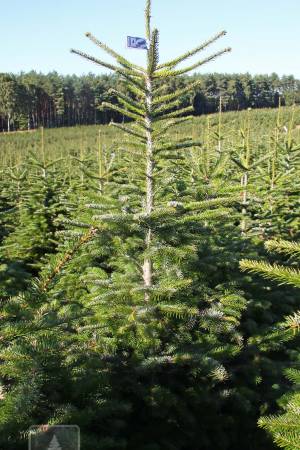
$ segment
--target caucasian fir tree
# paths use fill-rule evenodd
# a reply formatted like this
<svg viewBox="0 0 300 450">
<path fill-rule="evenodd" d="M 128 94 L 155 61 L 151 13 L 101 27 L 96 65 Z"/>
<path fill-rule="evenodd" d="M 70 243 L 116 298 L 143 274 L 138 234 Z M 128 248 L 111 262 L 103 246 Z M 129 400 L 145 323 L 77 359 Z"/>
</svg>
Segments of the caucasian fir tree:
<svg viewBox="0 0 300 450">
<path fill-rule="evenodd" d="M 165 80 L 185 74 L 229 51 L 225 49 L 183 68 L 177 68 L 183 62 L 199 53 L 226 33 L 222 32 L 194 49 L 166 63 L 159 63 L 158 30 L 151 28 L 151 0 L 146 5 L 147 64 L 145 68 L 133 64 L 88 33 L 87 37 L 116 60 L 114 65 L 77 51 L 72 51 L 120 75 L 125 91 L 113 91 L 119 101 L 118 106 L 105 102 L 101 107 L 114 109 L 133 121 L 127 124 L 112 124 L 128 135 L 119 145 L 121 151 L 127 152 L 123 163 L 111 161 L 103 172 L 101 163 L 97 177 L 85 168 L 85 177 L 89 176 L 99 187 L 84 190 L 72 217 L 68 219 L 70 241 L 62 245 L 61 251 L 30 290 L 2 305 L 1 373 L 4 392 L 0 412 L 0 434 L 8 439 L 7 449 L 15 450 L 25 436 L 27 427 L 35 423 L 77 423 L 81 428 L 84 449 L 109 449 L 154 450 L 198 448 L 202 450 L 225 449 L 227 429 L 231 419 L 228 415 L 219 421 L 221 410 L 231 393 L 229 361 L 240 351 L 243 341 L 239 328 L 241 314 L 247 305 L 243 295 L 231 282 L 215 283 L 208 277 L 201 256 L 206 241 L 218 251 L 212 232 L 222 227 L 222 236 L 236 232 L 228 219 L 233 213 L 231 206 L 237 200 L 225 186 L 188 186 L 174 175 L 185 150 L 200 147 L 201 143 L 188 138 L 178 142 L 172 136 L 172 128 L 190 118 L 193 107 L 179 108 L 179 97 L 196 85 L 197 81 L 175 92 L 164 94 Z M 19 417 L 17 423 L 12 421 L 12 415 Z"/>
</svg>

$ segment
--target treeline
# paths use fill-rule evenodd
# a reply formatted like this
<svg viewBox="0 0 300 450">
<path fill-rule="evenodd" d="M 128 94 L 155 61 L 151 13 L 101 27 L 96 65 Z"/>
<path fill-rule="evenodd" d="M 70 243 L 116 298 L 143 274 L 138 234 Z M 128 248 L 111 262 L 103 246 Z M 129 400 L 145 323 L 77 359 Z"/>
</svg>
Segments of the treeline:
<svg viewBox="0 0 300 450">
<path fill-rule="evenodd" d="M 0 131 L 9 131 L 21 129 L 34 129 L 40 126 L 53 127 L 109 123 L 113 119 L 120 122 L 125 119 L 117 112 L 101 109 L 101 105 L 104 100 L 114 104 L 118 103 L 112 89 L 124 90 L 121 79 L 114 75 L 98 75 L 90 74 L 82 76 L 71 75 L 63 76 L 53 72 L 46 75 L 32 71 L 28 73 L 22 73 L 18 75 L 0 73 Z M 216 112 L 219 108 L 221 96 L 223 110 L 240 110 L 248 108 L 266 108 L 278 106 L 280 97 L 282 105 L 290 105 L 294 103 L 300 104 L 300 80 L 295 79 L 293 75 L 280 77 L 276 74 L 251 76 L 250 74 L 208 74 L 202 75 L 196 74 L 192 78 L 201 80 L 200 86 L 190 93 L 183 95 L 180 99 L 180 106 L 194 105 L 194 114 L 198 115 Z M 186 85 L 191 78 L 186 76 L 169 81 L 165 86 L 166 92 L 175 90 Z"/>
</svg>

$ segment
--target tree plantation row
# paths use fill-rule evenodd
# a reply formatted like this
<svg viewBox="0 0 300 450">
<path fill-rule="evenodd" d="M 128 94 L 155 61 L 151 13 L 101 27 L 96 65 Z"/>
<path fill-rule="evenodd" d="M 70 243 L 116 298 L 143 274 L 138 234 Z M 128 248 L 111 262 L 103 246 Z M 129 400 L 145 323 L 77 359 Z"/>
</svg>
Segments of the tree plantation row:
<svg viewBox="0 0 300 450">
<path fill-rule="evenodd" d="M 222 113 L 193 119 L 168 132 L 166 139 L 178 146 L 189 136 L 202 144 L 185 149 L 167 150 L 156 155 L 154 209 L 148 218 L 144 213 L 144 149 L 126 140 L 121 130 L 106 126 L 79 127 L 37 131 L 29 134 L 8 134 L 0 136 L 1 196 L 0 233 L 1 279 L 1 354 L 0 445 L 4 450 L 27 449 L 27 431 L 32 424 L 76 424 L 80 426 L 83 450 L 125 449 L 273 450 L 279 446 L 297 450 L 300 436 L 298 387 L 299 349 L 299 274 L 297 262 L 299 251 L 300 184 L 299 180 L 300 108 L 291 108 Z M 145 257 L 152 257 L 152 287 L 145 290 L 142 271 Z M 145 250 L 144 235 L 150 224 L 153 235 L 152 247 Z M 251 273 L 250 269 L 271 277 L 273 281 Z M 130 131 L 136 132 L 134 125 L 128 124 Z"/>
<path fill-rule="evenodd" d="M 110 75 L 62 76 L 55 72 L 44 75 L 35 72 L 17 74 L 0 74 L 0 131 L 34 129 L 40 126 L 49 127 L 56 127 L 89 124 L 102 124 L 109 123 L 112 119 L 120 122 L 124 121 L 124 116 L 118 112 L 100 108 L 103 101 L 109 101 L 116 105 L 117 99 L 112 89 L 120 89 L 120 76 Z M 252 76 L 248 74 L 213 74 L 183 76 L 165 83 L 165 92 L 184 87 L 189 81 L 198 79 L 202 82 L 190 91 L 180 96 L 180 105 L 186 106 L 193 102 L 195 115 L 207 114 L 218 111 L 220 107 L 220 96 L 223 110 L 241 110 L 249 107 L 256 108 L 277 107 L 281 96 L 281 103 L 288 105 L 295 103 L 300 103 L 300 81 L 291 76 L 278 77 L 277 74 Z"/>
</svg>

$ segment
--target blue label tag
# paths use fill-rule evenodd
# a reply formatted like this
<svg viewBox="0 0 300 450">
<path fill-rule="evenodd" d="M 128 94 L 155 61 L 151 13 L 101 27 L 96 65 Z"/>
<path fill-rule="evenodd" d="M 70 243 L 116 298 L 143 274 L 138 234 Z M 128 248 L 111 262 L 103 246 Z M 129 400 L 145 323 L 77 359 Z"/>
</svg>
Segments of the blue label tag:
<svg viewBox="0 0 300 450">
<path fill-rule="evenodd" d="M 129 36 L 127 38 L 127 46 L 130 48 L 142 49 L 147 50 L 147 43 L 146 39 L 137 37 L 133 37 Z"/>
</svg>

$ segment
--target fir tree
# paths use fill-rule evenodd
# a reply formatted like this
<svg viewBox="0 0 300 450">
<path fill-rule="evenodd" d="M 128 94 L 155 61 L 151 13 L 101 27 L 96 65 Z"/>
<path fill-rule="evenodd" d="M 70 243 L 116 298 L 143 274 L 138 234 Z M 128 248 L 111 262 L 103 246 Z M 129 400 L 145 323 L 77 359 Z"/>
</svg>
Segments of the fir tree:
<svg viewBox="0 0 300 450">
<path fill-rule="evenodd" d="M 95 448 L 95 441 L 102 448 L 162 449 L 176 447 L 182 449 L 196 445 L 206 450 L 211 440 L 216 448 L 225 436 L 224 424 L 219 425 L 212 438 L 212 428 L 220 406 L 226 402 L 227 392 L 223 386 L 231 376 L 226 365 L 240 350 L 243 341 L 238 328 L 246 303 L 242 293 L 229 283 L 213 287 L 199 268 L 203 236 L 227 221 L 232 212 L 229 206 L 236 199 L 205 191 L 196 200 L 192 192 L 176 181 L 166 184 L 165 177 L 169 175 L 169 165 L 182 159 L 182 152 L 202 144 L 190 138 L 175 142 L 167 132 L 174 126 L 187 120 L 192 107 L 178 108 L 178 97 L 190 89 L 191 85 L 170 94 L 162 94 L 165 80 L 188 72 L 228 51 L 224 50 L 183 69 L 176 69 L 180 63 L 193 56 L 223 36 L 223 32 L 191 51 L 165 64 L 158 64 L 158 31 L 150 28 L 151 4 L 148 0 L 146 10 L 146 34 L 149 44 L 146 70 L 133 65 L 90 35 L 93 41 L 117 60 L 118 67 L 96 60 L 100 64 L 115 70 L 123 78 L 127 90 L 137 96 L 138 102 L 119 91 L 115 93 L 121 106 L 103 102 L 103 107 L 111 108 L 135 120 L 133 124 L 112 124 L 129 135 L 131 140 L 121 143 L 135 169 L 124 183 L 124 173 L 120 169 L 114 176 L 111 191 L 107 194 L 101 183 L 88 202 L 68 223 L 74 227 L 69 250 L 48 269 L 44 271 L 38 284 L 23 298 L 15 298 L 5 305 L 5 322 L 2 329 L 6 350 L 2 351 L 4 377 L 18 346 L 21 357 L 14 360 L 14 380 L 5 397 L 0 416 L 0 427 L 11 430 L 10 413 L 14 407 L 18 412 L 26 397 L 30 399 L 25 413 L 20 413 L 19 434 L 29 422 L 62 420 L 83 424 L 83 437 L 88 448 Z M 78 296 L 68 285 L 72 261 L 82 253 L 98 254 L 97 266 L 85 274 L 86 292 Z M 68 377 L 71 389 L 53 397 L 52 389 Z M 35 374 L 30 397 L 23 384 L 33 365 Z M 211 418 L 201 427 L 201 440 L 199 444 L 199 415 L 205 413 Z M 95 420 L 102 424 L 100 429 L 92 432 Z M 47 397 L 48 407 L 37 400 Z M 88 395 L 84 402 L 82 388 Z M 91 180 L 95 176 L 90 170 Z"/>
<path fill-rule="evenodd" d="M 199 387 L 195 408 L 209 404 L 206 392 L 216 383 L 226 381 L 228 374 L 222 363 L 240 350 L 241 338 L 237 330 L 245 302 L 241 293 L 226 285 L 222 286 L 214 294 L 202 274 L 196 273 L 199 262 L 198 248 L 202 245 L 201 237 L 208 230 L 224 222 L 232 212 L 228 206 L 236 200 L 231 196 L 222 197 L 216 190 L 196 200 L 186 188 L 178 189 L 178 183 L 169 182 L 172 170 L 182 157 L 182 152 L 202 144 L 192 139 L 174 142 L 168 133 L 171 128 L 188 120 L 193 107 L 180 108 L 178 99 L 184 93 L 189 91 L 197 82 L 169 94 L 163 94 L 165 80 L 188 72 L 228 51 L 226 49 L 183 69 L 176 69 L 179 64 L 204 49 L 226 33 L 221 33 L 193 50 L 165 64 L 158 64 L 158 31 L 150 26 L 151 4 L 149 0 L 146 7 L 146 35 L 149 44 L 146 69 L 134 65 L 88 33 L 88 37 L 98 46 L 116 59 L 118 66 L 109 64 L 78 51 L 74 52 L 95 63 L 113 70 L 122 77 L 127 91 L 135 95 L 136 101 L 119 91 L 114 92 L 120 103 L 119 107 L 105 101 L 101 107 L 112 109 L 134 120 L 133 124 L 111 124 L 129 135 L 130 139 L 121 145 L 139 161 L 133 179 L 116 189 L 113 202 L 99 197 L 97 203 L 88 204 L 87 208 L 95 211 L 90 222 L 84 224 L 111 236 L 112 252 L 108 262 L 111 270 L 97 279 L 88 280 L 94 292 L 89 306 L 95 310 L 99 328 L 107 329 L 107 333 L 99 332 L 99 346 L 103 342 L 108 353 L 116 362 L 111 366 L 113 383 L 115 374 L 119 380 L 130 378 L 140 384 L 140 376 L 144 379 L 140 394 L 135 395 L 130 387 L 131 397 L 125 398 L 135 412 L 137 405 L 143 405 L 145 422 L 153 413 L 150 398 L 154 397 L 156 415 L 162 417 L 172 416 L 175 424 L 181 421 L 190 399 L 185 406 L 179 404 L 177 390 L 190 385 L 189 377 L 199 371 L 206 380 L 206 388 Z M 135 427 L 127 437 L 130 448 L 141 448 L 141 432 Z M 157 448 L 162 448 L 167 432 L 154 419 L 152 427 L 157 428 L 156 434 Z M 191 442 L 195 442 L 194 418 L 189 414 Z M 164 372 L 174 377 L 174 388 L 164 382 Z M 150 436 L 144 438 L 149 446 L 154 445 Z M 220 392 L 215 399 L 215 404 L 222 401 Z M 175 381 L 176 376 L 183 381 L 180 387 Z M 203 448 L 208 437 L 203 436 Z M 146 424 L 141 421 L 141 430 Z M 181 449 L 186 444 L 178 443 Z"/>
<path fill-rule="evenodd" d="M 95 63 L 112 70 L 123 77 L 127 90 L 138 96 L 139 102 L 135 101 L 118 91 L 114 91 L 121 105 L 117 106 L 105 101 L 102 106 L 115 110 L 134 120 L 134 127 L 129 128 L 119 124 L 111 123 L 135 139 L 125 143 L 130 147 L 144 149 L 145 157 L 145 192 L 143 214 L 145 221 L 151 221 L 151 216 L 156 210 L 161 219 L 168 220 L 170 214 L 176 217 L 176 207 L 155 204 L 155 182 L 159 175 L 159 157 L 176 158 L 173 151 L 195 147 L 201 143 L 190 140 L 177 143 L 166 141 L 166 131 L 187 118 L 180 119 L 176 118 L 193 111 L 193 107 L 179 108 L 174 112 L 169 112 L 172 107 L 178 105 L 178 97 L 182 94 L 182 90 L 165 95 L 160 94 L 162 84 L 167 79 L 187 73 L 229 51 L 230 49 L 223 50 L 193 64 L 184 69 L 176 69 L 180 63 L 197 54 L 226 33 L 220 33 L 203 44 L 173 60 L 159 65 L 159 33 L 157 29 L 152 30 L 150 25 L 151 15 L 151 1 L 148 1 L 146 7 L 146 35 L 149 45 L 147 52 L 147 69 L 139 67 L 131 63 L 104 44 L 96 39 L 93 35 L 87 32 L 87 36 L 99 47 L 115 58 L 118 66 L 111 65 L 76 50 L 72 51 Z M 145 232 L 145 254 L 142 267 L 145 295 L 145 301 L 149 300 L 150 296 L 149 292 L 153 286 L 153 264 L 149 255 L 153 239 L 153 231 L 149 222 Z M 191 89 L 191 85 L 183 89 L 184 93 Z M 197 204 L 192 208 L 197 211 Z"/>
<path fill-rule="evenodd" d="M 258 249 L 248 237 L 248 217 L 256 208 L 248 208 L 249 194 L 254 190 L 256 166 L 267 163 L 256 153 L 250 154 L 246 140 L 235 156 L 227 150 L 223 140 L 221 110 L 217 120 L 217 130 L 214 134 L 214 119 L 208 118 L 204 140 L 178 138 L 177 125 L 186 136 L 186 124 L 192 112 L 190 91 L 201 86 L 197 79 L 189 83 L 178 75 L 197 66 L 192 64 L 186 69 L 177 69 L 177 65 L 214 42 L 222 33 L 194 50 L 166 64 L 158 64 L 158 32 L 150 27 L 151 4 L 147 1 L 146 22 L 148 45 L 146 69 L 133 65 L 89 34 L 89 38 L 118 61 L 114 66 L 85 55 L 88 59 L 115 70 L 119 77 L 102 105 L 110 118 L 127 117 L 128 122 L 112 123 L 118 133 L 127 133 L 128 138 L 106 147 L 97 142 L 97 162 L 94 150 L 86 149 L 84 132 L 79 129 L 79 151 L 72 149 L 70 159 L 58 173 L 37 158 L 28 191 L 20 207 L 20 221 L 7 238 L 12 258 L 28 255 L 39 271 L 39 279 L 22 295 L 13 297 L 1 304 L 1 362 L 0 371 L 4 394 L 0 404 L 0 442 L 5 449 L 14 450 L 21 446 L 27 428 L 34 423 L 77 423 L 81 428 L 85 449 L 185 449 L 217 450 L 259 448 L 259 442 L 249 443 L 262 398 L 269 400 L 262 377 L 278 380 L 279 362 L 270 359 L 283 340 L 281 329 L 268 336 L 284 306 L 289 311 L 291 301 L 282 306 L 282 290 L 271 293 L 261 290 L 261 283 L 249 286 L 249 278 L 236 271 L 239 254 L 257 258 Z M 77 84 L 79 120 L 85 120 L 94 95 L 86 79 L 84 85 Z M 47 173 L 47 186 L 55 203 L 43 209 L 44 182 L 36 181 L 37 190 L 32 184 L 38 172 L 45 169 Z M 62 226 L 56 226 L 55 219 L 60 208 L 53 187 L 64 197 L 65 218 Z M 243 172 L 243 205 L 239 202 L 241 187 L 234 180 L 237 165 Z M 214 103 L 224 86 L 214 77 L 209 77 L 214 83 Z M 238 209 L 244 212 L 243 240 L 240 235 Z M 47 262 L 39 257 L 44 251 L 55 252 Z M 62 108 L 62 90 L 58 88 L 57 107 Z M 50 227 L 40 229 L 48 216 Z M 99 101 L 105 97 L 99 86 Z"/>
<path fill-rule="evenodd" d="M 63 203 L 63 178 L 59 175 L 55 166 L 59 161 L 46 161 L 44 151 L 43 156 L 40 161 L 33 153 L 26 163 L 26 172 L 21 173 L 21 177 L 16 177 L 16 173 L 12 171 L 9 175 L 11 182 L 15 184 L 19 192 L 14 200 L 15 206 L 14 210 L 15 220 L 15 224 L 3 241 L 1 249 L 2 257 L 11 261 L 11 265 L 16 264 L 23 267 L 23 271 L 36 275 L 41 267 L 46 254 L 54 251 L 57 243 L 55 233 L 60 227 L 55 221 L 61 213 L 66 212 Z"/>
<path fill-rule="evenodd" d="M 288 369 L 286 373 L 290 381 L 294 382 L 294 389 L 281 401 L 284 411 L 283 415 L 266 417 L 259 420 L 259 425 L 269 431 L 272 435 L 275 442 L 282 448 L 289 450 L 295 450 L 299 449 L 300 435 L 300 393 L 299 389 L 300 381 L 300 371 L 296 369 Z M 241 261 L 241 270 L 247 270 L 259 274 L 268 279 L 300 288 L 300 272 L 297 266 L 291 267 L 248 260 Z M 299 258 L 300 254 L 300 246 L 298 243 L 281 240 L 273 240 L 266 243 L 267 250 L 276 251 L 286 255 L 292 259 Z M 286 318 L 285 323 L 280 325 L 282 337 L 286 339 L 292 335 L 293 336 L 300 331 L 300 310 Z"/>
</svg>

